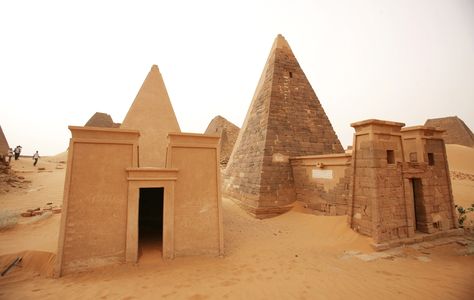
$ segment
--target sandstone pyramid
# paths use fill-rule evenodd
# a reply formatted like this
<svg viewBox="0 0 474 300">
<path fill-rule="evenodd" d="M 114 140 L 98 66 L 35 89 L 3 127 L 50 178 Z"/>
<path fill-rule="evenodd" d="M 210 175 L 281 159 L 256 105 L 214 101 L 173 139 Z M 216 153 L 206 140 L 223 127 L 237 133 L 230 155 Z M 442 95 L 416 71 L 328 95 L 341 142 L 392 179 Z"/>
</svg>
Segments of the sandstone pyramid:
<svg viewBox="0 0 474 300">
<path fill-rule="evenodd" d="M 220 145 L 220 162 L 221 166 L 226 166 L 238 136 L 239 132 L 239 127 L 238 127 L 226 119 L 221 116 L 215 116 L 209 124 L 204 134 L 217 134 L 221 136 Z"/>
<path fill-rule="evenodd" d="M 3 157 L 7 156 L 9 148 L 9 146 L 7 140 L 1 127 L 0 125 L 0 157 Z"/>
<path fill-rule="evenodd" d="M 88 121 L 84 126 L 89 127 L 96 127 L 115 128 L 120 127 L 120 123 L 114 123 L 112 117 L 106 113 L 96 112 Z"/>
<path fill-rule="evenodd" d="M 466 146 L 470 147 L 474 147 L 474 135 L 470 129 L 459 117 L 455 116 L 448 117 L 429 119 L 425 122 L 425 126 L 436 127 L 446 131 L 442 134 L 446 144 L 457 144 Z"/>
<path fill-rule="evenodd" d="M 134 129 L 140 131 L 139 146 L 139 163 L 140 167 L 164 167 L 166 158 L 167 136 L 169 132 L 180 132 L 180 128 L 172 106 L 161 74 L 157 66 L 153 65 L 138 93 L 123 122 L 120 127 L 124 129 Z"/>
<path fill-rule="evenodd" d="M 290 47 L 282 35 L 278 35 L 274 43 L 255 92 L 254 96 L 225 171 L 223 183 L 224 194 L 235 201 L 250 213 L 259 218 L 274 216 L 288 210 L 296 199 L 292 173 L 289 157 L 307 155 L 338 153 L 344 152 L 339 140 L 315 93 L 298 63 Z"/>
</svg>

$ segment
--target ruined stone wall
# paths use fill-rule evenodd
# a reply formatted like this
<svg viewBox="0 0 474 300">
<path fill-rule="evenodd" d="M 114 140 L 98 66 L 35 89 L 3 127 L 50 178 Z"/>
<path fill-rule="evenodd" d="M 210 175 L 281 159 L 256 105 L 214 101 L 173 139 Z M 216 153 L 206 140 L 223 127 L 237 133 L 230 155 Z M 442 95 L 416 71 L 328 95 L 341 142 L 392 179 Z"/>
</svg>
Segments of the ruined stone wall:
<svg viewBox="0 0 474 300">
<path fill-rule="evenodd" d="M 350 166 L 351 155 L 343 155 L 335 157 L 322 156 L 309 156 L 305 157 L 291 158 L 291 161 L 296 192 L 297 200 L 304 202 L 311 208 L 323 212 L 328 215 L 343 215 L 347 214 L 347 207 L 351 191 L 350 186 L 352 178 L 352 169 Z"/>
</svg>

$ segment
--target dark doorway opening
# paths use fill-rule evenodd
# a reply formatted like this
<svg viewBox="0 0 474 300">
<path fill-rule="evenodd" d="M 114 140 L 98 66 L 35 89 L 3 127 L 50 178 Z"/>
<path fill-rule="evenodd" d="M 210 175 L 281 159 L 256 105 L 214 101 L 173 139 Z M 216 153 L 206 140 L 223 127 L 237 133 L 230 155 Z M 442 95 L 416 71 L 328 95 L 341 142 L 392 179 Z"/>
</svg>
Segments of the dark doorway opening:
<svg viewBox="0 0 474 300">
<path fill-rule="evenodd" d="M 163 221 L 164 188 L 139 188 L 139 218 L 138 222 L 139 234 L 138 256 L 141 261 L 143 256 L 151 257 L 161 257 L 162 249 Z"/>
<path fill-rule="evenodd" d="M 427 228 L 426 227 L 426 221 L 427 223 L 425 209 L 423 202 L 423 195 L 422 182 L 420 178 L 412 178 L 411 183 L 413 191 L 414 214 L 415 219 L 414 221 L 415 227 L 415 231 L 426 232 Z"/>
</svg>

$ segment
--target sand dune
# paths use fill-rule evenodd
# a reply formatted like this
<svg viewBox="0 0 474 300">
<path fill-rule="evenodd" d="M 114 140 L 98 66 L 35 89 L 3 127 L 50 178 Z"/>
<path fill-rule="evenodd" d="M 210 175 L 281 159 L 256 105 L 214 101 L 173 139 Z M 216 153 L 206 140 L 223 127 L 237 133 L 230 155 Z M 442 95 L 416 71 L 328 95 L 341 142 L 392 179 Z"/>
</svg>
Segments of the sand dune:
<svg viewBox="0 0 474 300">
<path fill-rule="evenodd" d="M 471 174 L 474 174 L 474 148 L 460 145 L 452 144 L 446 144 L 446 150 L 447 152 L 450 171 L 456 171 L 463 172 Z"/>
<path fill-rule="evenodd" d="M 59 279 L 49 278 L 56 249 L 60 215 L 56 215 L 31 223 L 24 221 L 12 229 L 0 232 L 0 267 L 4 266 L 18 255 L 23 256 L 23 267 L 15 267 L 4 277 L 0 279 L 0 299 L 160 299 L 343 299 L 473 299 L 474 256 L 465 254 L 474 253 L 474 244 L 465 246 L 455 243 L 440 245 L 429 243 L 422 247 L 404 247 L 388 253 L 384 256 L 376 256 L 369 245 L 370 239 L 349 229 L 344 216 L 327 217 L 314 215 L 299 202 L 291 212 L 274 218 L 259 221 L 249 216 L 228 199 L 223 199 L 225 251 L 226 255 L 222 258 L 194 257 L 166 261 L 144 257 L 137 265 L 126 265 L 99 268 L 88 272 L 67 275 Z M 59 164 L 42 160 L 39 166 L 47 169 L 41 172 L 32 167 L 30 159 L 16 162 L 14 168 L 33 182 L 25 189 L 18 189 L 0 198 L 1 209 L 19 210 L 41 206 L 48 202 L 61 203 L 65 169 L 56 169 Z M 448 146 L 448 152 L 451 170 L 461 170 L 474 173 L 474 168 L 461 161 L 450 163 L 454 156 L 470 153 L 468 149 Z M 453 180 L 454 199 L 464 199 L 462 195 L 474 194 L 474 188 L 460 185 L 461 181 Z M 474 160 L 467 156 L 463 159 Z"/>
<path fill-rule="evenodd" d="M 64 151 L 64 152 L 59 153 L 53 156 L 47 157 L 46 160 L 50 162 L 67 162 L 68 155 L 68 151 Z"/>
</svg>

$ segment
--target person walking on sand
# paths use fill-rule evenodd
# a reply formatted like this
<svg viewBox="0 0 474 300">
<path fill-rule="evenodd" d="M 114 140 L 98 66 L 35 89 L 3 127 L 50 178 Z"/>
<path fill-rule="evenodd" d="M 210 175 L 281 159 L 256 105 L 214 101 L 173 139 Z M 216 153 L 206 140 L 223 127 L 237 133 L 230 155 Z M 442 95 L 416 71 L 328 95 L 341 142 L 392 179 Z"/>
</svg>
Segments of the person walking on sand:
<svg viewBox="0 0 474 300">
<path fill-rule="evenodd" d="M 38 152 L 37 150 L 33 156 L 34 164 L 32 165 L 36 166 L 37 162 L 38 162 L 39 156 Z"/>
<path fill-rule="evenodd" d="M 13 152 L 12 148 L 9 148 L 8 153 L 8 165 L 10 165 L 12 156 L 13 156 Z"/>
<path fill-rule="evenodd" d="M 18 160 L 20 155 L 21 149 L 21 147 L 20 146 L 16 146 L 15 151 L 14 149 L 14 154 L 15 160 Z"/>
</svg>

